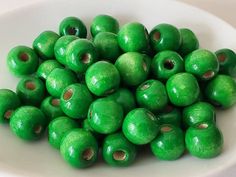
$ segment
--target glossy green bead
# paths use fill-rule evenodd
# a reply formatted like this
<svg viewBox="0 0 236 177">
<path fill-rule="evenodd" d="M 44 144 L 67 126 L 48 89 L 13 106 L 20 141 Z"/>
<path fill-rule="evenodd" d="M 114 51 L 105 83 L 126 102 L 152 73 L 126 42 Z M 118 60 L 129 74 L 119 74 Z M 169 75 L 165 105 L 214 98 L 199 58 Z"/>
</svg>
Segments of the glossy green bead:
<svg viewBox="0 0 236 177">
<path fill-rule="evenodd" d="M 16 94 L 16 93 L 8 89 L 0 89 L 0 124 L 9 122 L 10 119 L 12 114 L 15 110 L 15 109 L 19 107 L 21 103 L 20 104 L 20 100 Z"/>
<path fill-rule="evenodd" d="M 98 57 L 97 51 L 94 44 L 90 41 L 87 39 L 78 39 L 73 41 L 68 45 L 68 46 L 66 50 L 66 64 L 68 67 L 70 69 L 76 72 L 80 73 L 84 73 L 90 65 L 97 61 Z"/>
<path fill-rule="evenodd" d="M 194 32 L 187 28 L 183 28 L 179 29 L 181 35 L 182 41 L 182 42 L 178 51 L 178 53 L 179 53 L 183 56 L 184 56 L 199 48 L 199 42 L 195 34 L 194 33 Z"/>
<path fill-rule="evenodd" d="M 190 126 L 193 126 L 199 123 L 204 122 L 210 122 L 214 123 L 215 121 L 216 114 L 215 113 L 215 108 L 210 104 L 206 102 L 198 102 L 184 108 L 183 111 L 183 122 L 186 128 Z"/>
<path fill-rule="evenodd" d="M 19 81 L 17 85 L 16 92 L 21 101 L 22 104 L 25 105 L 39 106 L 44 98 L 45 96 L 45 86 L 43 82 L 38 78 L 34 77 L 24 77 Z"/>
<path fill-rule="evenodd" d="M 131 142 L 135 144 L 140 145 L 146 144 L 150 142 L 155 138 L 159 131 L 159 127 L 158 120 L 150 111 L 144 108 L 136 108 L 128 113 L 123 121 L 122 130 L 126 138 Z"/>
<path fill-rule="evenodd" d="M 37 37 L 33 42 L 33 47 L 36 52 L 39 56 L 40 58 L 45 59 L 49 59 L 54 58 L 54 46 L 56 42 L 60 37 L 58 34 L 52 31 L 45 31 L 41 33 L 37 36 Z"/>
<path fill-rule="evenodd" d="M 66 65 L 66 50 L 69 44 L 73 41 L 77 39 L 78 39 L 78 37 L 71 35 L 65 35 L 67 36 L 63 36 L 58 39 L 55 44 L 54 49 L 55 57 L 58 62 L 64 65 Z"/>
<path fill-rule="evenodd" d="M 77 79 L 75 74 L 69 70 L 65 69 L 62 69 L 56 68 L 49 74 L 46 80 L 46 86 L 48 93 L 54 97 L 59 98 L 60 98 L 62 91 L 68 86 L 72 84 L 77 82 Z"/>
<path fill-rule="evenodd" d="M 148 76 L 150 68 L 151 59 L 146 55 L 135 52 L 127 52 L 119 57 L 115 63 L 115 65 L 119 72 L 121 76 L 121 79 L 123 83 L 129 86 L 136 86 L 140 84 L 146 80 Z"/>
<path fill-rule="evenodd" d="M 205 49 L 199 49 L 194 51 L 185 57 L 185 68 L 186 72 L 192 73 L 194 75 L 198 78 L 204 80 L 208 80 L 212 78 L 218 73 L 219 69 L 219 63 L 215 54 Z"/>
<path fill-rule="evenodd" d="M 35 107 L 31 106 L 23 106 L 19 108 L 12 114 L 10 121 L 10 127 L 13 133 L 21 139 L 30 141 L 32 140 L 36 140 L 43 136 L 45 130 L 47 126 L 48 121 L 46 117 L 44 115 L 41 110 Z"/>
<path fill-rule="evenodd" d="M 89 124 L 92 128 L 95 131 L 102 134 L 109 134 L 114 132 L 121 128 L 122 123 L 124 116 L 123 109 L 121 105 L 116 102 L 115 101 L 104 98 L 100 98 L 95 101 L 90 105 L 88 113 L 88 120 Z"/>
<path fill-rule="evenodd" d="M 149 39 L 147 30 L 143 24 L 136 22 L 132 22 L 124 25 L 120 30 L 118 34 L 118 41 L 119 45 L 124 52 L 135 52 L 146 53 L 149 47 Z"/>
<path fill-rule="evenodd" d="M 161 82 L 157 80 L 147 80 L 139 86 L 136 90 L 136 99 L 139 106 L 142 107 L 146 108 L 151 111 L 154 112 L 160 111 L 161 110 L 167 105 L 168 101 L 168 94 L 167 96 L 165 85 Z"/>
<path fill-rule="evenodd" d="M 86 72 L 85 76 L 85 80 L 88 88 L 92 93 L 98 96 L 104 96 L 112 93 L 116 91 L 118 88 L 120 84 L 120 75 L 116 67 L 112 64 L 105 61 L 101 61 L 94 63 Z"/>
<path fill-rule="evenodd" d="M 205 90 L 205 94 L 207 98 L 213 105 L 224 108 L 228 108 L 232 106 L 236 103 L 236 82 L 232 77 L 225 75 L 217 75 L 215 78 L 208 82 L 208 83 Z"/>
<path fill-rule="evenodd" d="M 106 163 L 112 166 L 130 166 L 134 161 L 136 157 L 137 151 L 136 146 L 127 140 L 123 134 L 124 133 L 119 132 L 117 133 L 111 134 L 106 137 L 103 142 L 102 151 L 102 156 Z"/>
<path fill-rule="evenodd" d="M 61 116 L 56 118 L 49 123 L 48 130 L 48 141 L 51 146 L 56 149 L 60 149 L 60 145 L 63 137 L 66 133 L 73 129 L 78 128 L 79 126 L 77 122 L 65 116 Z"/>
<path fill-rule="evenodd" d="M 47 118 L 47 119 L 51 121 L 52 120 L 58 117 L 63 116 L 64 116 L 64 114 L 61 108 L 60 107 L 60 99 L 52 97 L 53 96 L 48 96 L 50 97 L 46 97 L 42 102 L 40 108 L 41 110 Z"/>
<path fill-rule="evenodd" d="M 46 80 L 49 74 L 56 68 L 61 68 L 62 70 L 63 66 L 55 60 L 47 60 L 42 63 L 40 65 L 37 70 L 36 75 L 40 78 L 44 80 Z"/>
<path fill-rule="evenodd" d="M 184 70 L 184 62 L 182 58 L 178 53 L 173 51 L 166 50 L 160 52 L 155 55 L 152 61 L 151 68 L 153 74 L 156 79 L 165 80 L 166 80 L 176 73 L 183 72 Z"/>
<path fill-rule="evenodd" d="M 78 83 L 70 85 L 64 89 L 61 95 L 60 101 L 61 103 L 61 108 L 66 115 L 72 118 L 79 119 L 81 119 L 86 118 L 89 107 L 93 100 L 93 99 L 91 94 L 86 86 L 86 85 L 81 84 Z"/>
<path fill-rule="evenodd" d="M 223 144 L 223 136 L 220 130 L 212 123 L 203 122 L 203 123 L 198 124 L 193 127 L 189 127 L 187 131 L 186 130 L 185 139 L 186 147 L 191 155 L 195 156 L 199 158 L 212 158 L 217 156 L 222 152 Z"/>
<path fill-rule="evenodd" d="M 63 19 L 60 23 L 59 28 L 59 32 L 61 36 L 68 35 L 74 35 L 80 38 L 86 38 L 87 36 L 87 30 L 85 25 L 79 18 L 75 17 L 67 17 Z"/>
<path fill-rule="evenodd" d="M 9 51 L 9 52 L 7 56 L 7 64 L 9 71 L 13 74 L 17 76 L 23 76 L 32 74 L 36 71 L 39 64 L 39 59 L 37 55 L 34 51 L 34 50 L 26 46 L 18 46 L 13 48 Z"/>
<path fill-rule="evenodd" d="M 163 160 L 175 160 L 179 158 L 184 152 L 185 148 L 185 139 L 183 131 L 180 128 L 170 124 L 162 124 L 160 128 L 160 133 L 151 143 L 151 149 L 153 153 L 158 159 Z"/>
<path fill-rule="evenodd" d="M 61 155 L 66 162 L 70 165 L 77 168 L 84 168 L 88 167 L 92 165 L 97 161 L 98 151 L 98 144 L 96 140 L 92 134 L 90 132 L 83 129 L 78 128 L 70 131 L 65 135 L 61 142 L 60 149 L 60 151 Z"/>
<path fill-rule="evenodd" d="M 99 57 L 100 58 L 104 60 L 106 60 L 110 61 L 114 63 L 119 56 L 120 56 L 122 52 L 119 46 L 117 38 L 117 35 L 113 33 L 109 32 L 100 32 L 99 34 L 95 36 L 94 40 L 94 44 L 98 51 Z"/>
<path fill-rule="evenodd" d="M 181 36 L 179 31 L 175 26 L 168 24 L 164 24 L 164 23 L 156 26 L 152 29 L 149 36 L 150 38 L 151 44 L 153 49 L 157 52 L 165 50 L 170 50 L 177 51 L 179 48 L 181 44 Z"/>
<path fill-rule="evenodd" d="M 119 23 L 114 17 L 107 15 L 102 14 L 97 16 L 92 20 L 92 21 L 90 29 L 91 34 L 94 38 L 98 33 L 103 32 L 110 32 L 116 34 L 118 32 L 119 28 Z"/>
<path fill-rule="evenodd" d="M 230 49 L 225 48 L 223 49 L 217 50 L 215 53 L 219 62 L 220 67 L 219 72 L 222 74 L 224 74 L 232 76 L 232 77 L 236 77 L 236 56 L 235 52 Z"/>
<path fill-rule="evenodd" d="M 176 106 L 187 106 L 192 104 L 198 100 L 200 92 L 200 89 L 197 80 L 192 74 L 188 73 L 179 73 L 170 77 L 167 81 L 166 85 L 167 93 L 169 97 L 170 102 Z"/>
</svg>

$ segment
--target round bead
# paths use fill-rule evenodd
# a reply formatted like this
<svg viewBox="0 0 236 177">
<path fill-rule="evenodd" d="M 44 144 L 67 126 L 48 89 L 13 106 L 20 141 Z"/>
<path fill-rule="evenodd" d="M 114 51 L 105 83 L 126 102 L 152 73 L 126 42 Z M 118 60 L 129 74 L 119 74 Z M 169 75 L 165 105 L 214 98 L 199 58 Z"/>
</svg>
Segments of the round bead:
<svg viewBox="0 0 236 177">
<path fill-rule="evenodd" d="M 158 120 L 151 112 L 144 108 L 136 108 L 128 113 L 123 121 L 122 130 L 126 138 L 131 142 L 135 144 L 140 145 L 146 144 L 152 141 L 156 136 L 159 131 L 159 127 Z"/>
<path fill-rule="evenodd" d="M 118 71 L 114 65 L 105 61 L 99 61 L 94 64 L 86 71 L 85 78 L 88 89 L 94 94 L 98 96 L 104 96 L 112 93 L 116 91 L 118 88 L 120 84 L 120 76 Z"/>
<path fill-rule="evenodd" d="M 17 76 L 23 76 L 32 74 L 36 71 L 39 64 L 39 59 L 37 55 L 34 51 L 34 50 L 28 47 L 24 46 L 18 46 L 11 49 L 7 56 L 7 66 L 11 73 Z"/>
</svg>

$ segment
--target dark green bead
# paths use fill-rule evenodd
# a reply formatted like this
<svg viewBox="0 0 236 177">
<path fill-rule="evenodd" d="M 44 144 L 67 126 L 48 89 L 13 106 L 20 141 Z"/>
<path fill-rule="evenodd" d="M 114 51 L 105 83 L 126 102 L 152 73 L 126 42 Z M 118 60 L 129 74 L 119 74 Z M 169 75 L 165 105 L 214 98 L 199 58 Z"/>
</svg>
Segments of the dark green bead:
<svg viewBox="0 0 236 177">
<path fill-rule="evenodd" d="M 185 148 L 184 134 L 182 130 L 180 128 L 170 124 L 165 124 L 160 126 L 160 133 L 151 143 L 151 149 L 153 153 L 158 159 L 163 160 L 175 160 L 179 158 L 184 152 Z"/>
<path fill-rule="evenodd" d="M 114 132 L 121 128 L 122 122 L 124 117 L 123 110 L 122 106 L 116 102 L 115 101 L 104 98 L 99 98 L 101 99 L 98 99 L 91 104 L 88 113 L 88 120 L 89 124 L 95 132 L 97 132 L 103 134 L 109 134 Z"/>
<path fill-rule="evenodd" d="M 195 50 L 199 48 L 199 42 L 196 36 L 193 31 L 189 30 L 191 29 L 184 28 L 180 28 L 182 29 L 179 29 L 181 35 L 182 41 L 182 42 L 178 51 L 178 53 L 179 53 L 183 56 L 184 56 Z"/>
<path fill-rule="evenodd" d="M 87 36 L 87 30 L 85 25 L 79 18 L 75 17 L 67 17 L 65 18 L 61 21 L 61 22 L 59 26 L 59 32 L 61 36 L 68 35 L 74 35 L 80 38 L 86 38 Z"/>
<path fill-rule="evenodd" d="M 128 113 L 123 121 L 122 130 L 126 138 L 131 142 L 135 144 L 140 145 L 146 144 L 152 141 L 156 136 L 159 131 L 159 127 L 158 120 L 150 111 L 144 108 L 136 108 Z"/>
<path fill-rule="evenodd" d="M 179 31 L 175 26 L 168 24 L 159 24 L 152 29 L 149 36 L 150 36 L 150 38 L 151 44 L 153 49 L 157 52 L 165 50 L 170 50 L 177 51 L 179 48 L 181 44 L 181 36 Z"/>
<path fill-rule="evenodd" d="M 236 56 L 235 52 L 230 49 L 225 48 L 223 49 L 217 50 L 215 53 L 219 62 L 220 67 L 219 72 L 222 74 L 224 74 L 232 76 L 232 77 L 236 77 Z"/>
<path fill-rule="evenodd" d="M 97 16 L 92 20 L 92 21 L 90 29 L 91 34 L 94 38 L 98 33 L 103 32 L 110 32 L 116 34 L 118 32 L 119 28 L 119 23 L 114 17 L 107 15 L 102 14 Z"/>
<path fill-rule="evenodd" d="M 46 80 L 49 74 L 56 68 L 63 68 L 63 66 L 55 60 L 47 60 L 42 63 L 40 65 L 37 70 L 36 75 L 40 78 L 44 80 Z"/>
<path fill-rule="evenodd" d="M 93 99 L 91 94 L 86 86 L 86 85 L 80 84 L 78 83 L 70 85 L 64 89 L 61 95 L 60 102 L 61 100 L 61 107 L 64 113 L 71 118 L 80 119 L 86 118 L 90 104 L 92 103 Z"/>
<path fill-rule="evenodd" d="M 46 86 L 48 93 L 54 97 L 59 98 L 60 98 L 62 91 L 68 86 L 72 84 L 77 82 L 77 79 L 75 74 L 69 70 L 65 69 L 62 69 L 56 68 L 49 74 L 46 80 Z"/>
<path fill-rule="evenodd" d="M 13 133 L 21 139 L 30 141 L 32 140 L 36 140 L 43 136 L 45 130 L 47 126 L 48 121 L 46 117 L 44 115 L 41 110 L 35 107 L 31 106 L 23 106 L 19 108 L 12 114 L 10 121 L 10 127 Z"/>
<path fill-rule="evenodd" d="M 48 140 L 50 145 L 54 148 L 59 149 L 60 147 L 61 142 L 64 135 L 71 130 L 79 127 L 77 122 L 67 117 L 63 116 L 59 117 L 58 117 L 51 121 L 48 127 Z"/>
<path fill-rule="evenodd" d="M 168 101 L 168 97 L 166 91 L 165 85 L 161 82 L 157 80 L 147 80 L 139 86 L 136 90 L 136 99 L 139 106 L 142 107 L 146 108 L 153 112 L 156 112 L 161 110 L 167 105 Z"/>
<path fill-rule="evenodd" d="M 198 100 L 200 92 L 200 89 L 197 80 L 192 74 L 188 73 L 179 73 L 170 77 L 167 81 L 166 85 L 167 93 L 172 104 L 173 104 L 176 106 L 187 106 L 192 104 Z"/>
<path fill-rule="evenodd" d="M 213 105 L 224 108 L 228 108 L 232 106 L 236 103 L 236 82 L 232 77 L 225 75 L 217 75 L 215 78 L 208 82 L 208 83 L 205 90 L 205 94 L 207 98 Z"/>
<path fill-rule="evenodd" d="M 156 79 L 165 80 L 166 80 L 176 73 L 183 72 L 184 70 L 184 62 L 181 56 L 177 53 L 173 51 L 165 50 L 167 51 L 162 51 L 156 54 L 153 59 L 152 62 L 151 66 L 152 72 L 154 75 Z"/>
<path fill-rule="evenodd" d="M 215 118 L 216 116 L 214 107 L 210 104 L 206 102 L 198 102 L 196 103 L 184 108 L 183 111 L 183 122 L 186 128 L 190 127 L 188 126 L 193 126 L 199 123 L 204 122 L 210 122 L 214 123 L 215 122 Z"/>
<path fill-rule="evenodd" d="M 215 125 L 215 124 L 203 122 L 193 127 L 189 127 L 187 131 L 186 132 L 185 139 L 186 147 L 191 155 L 195 156 L 199 158 L 212 158 L 217 156 L 222 152 L 223 144 L 223 136 L 221 132 Z"/>
<path fill-rule="evenodd" d="M 33 42 L 33 47 L 36 52 L 39 56 L 40 58 L 45 59 L 49 59 L 54 58 L 54 46 L 56 42 L 60 37 L 58 34 L 52 31 L 45 31 L 41 33 L 37 37 Z"/>
<path fill-rule="evenodd" d="M 149 47 L 149 38 L 147 30 L 144 25 L 141 24 L 137 22 L 132 22 L 124 25 L 120 30 L 118 34 L 118 41 L 119 45 L 124 52 L 137 52 L 146 53 Z"/>
<path fill-rule="evenodd" d="M 97 51 L 94 44 L 90 41 L 86 39 L 78 39 L 73 41 L 72 41 L 68 46 L 66 50 L 66 64 L 68 67 L 70 69 L 76 72 L 80 73 L 84 73 L 90 65 L 97 61 L 98 57 Z"/>
<path fill-rule="evenodd" d="M 53 96 L 50 96 L 46 98 L 42 101 L 40 108 L 41 110 L 47 118 L 47 119 L 51 121 L 52 120 L 58 117 L 63 116 L 64 116 L 64 114 L 61 108 L 60 107 L 60 99 L 52 97 Z"/>
<path fill-rule="evenodd" d="M 117 60 L 115 64 L 116 68 L 118 69 L 121 76 L 121 79 L 126 85 L 131 86 L 136 86 L 140 84 L 146 80 L 148 76 L 150 68 L 151 59 L 146 55 L 135 52 L 129 52 L 120 56 Z"/>
<path fill-rule="evenodd" d="M 18 46 L 11 49 L 7 56 L 7 65 L 10 72 L 17 76 L 23 76 L 32 74 L 36 71 L 39 64 L 39 59 L 37 55 L 34 51 L 34 50 L 26 46 Z"/>
<path fill-rule="evenodd" d="M 72 166 L 78 168 L 84 168 L 88 167 L 92 165 L 97 161 L 98 151 L 98 145 L 96 140 L 92 134 L 88 131 L 81 129 L 77 128 L 70 131 L 63 137 L 62 142 L 61 140 L 60 151 L 61 155 L 66 162 Z"/>
<path fill-rule="evenodd" d="M 16 92 L 21 101 L 23 105 L 27 105 L 38 106 L 40 105 L 45 96 L 45 86 L 43 82 L 38 78 L 34 77 L 25 77 L 21 79 L 17 85 Z"/>
<path fill-rule="evenodd" d="M 19 107 L 20 105 L 21 104 L 19 99 L 15 92 L 12 91 L 8 89 L 0 89 L 0 124 L 9 122 L 10 119 L 12 114 L 15 110 L 15 109 Z"/>
<path fill-rule="evenodd" d="M 199 49 L 194 51 L 185 57 L 185 68 L 186 72 L 192 73 L 194 75 L 198 78 L 204 80 L 208 80 L 212 78 L 218 73 L 219 69 L 219 63 L 215 54 L 205 49 Z"/>
<path fill-rule="evenodd" d="M 78 37 L 71 35 L 65 35 L 67 36 L 63 36 L 58 39 L 55 44 L 54 49 L 55 57 L 58 62 L 64 65 L 66 65 L 66 50 L 69 44 L 73 41 L 77 39 L 78 39 Z"/>
<path fill-rule="evenodd" d="M 116 91 L 118 88 L 120 84 L 120 76 L 118 71 L 114 65 L 105 61 L 99 61 L 94 64 L 86 71 L 85 78 L 88 89 L 94 94 L 98 96 L 104 96 L 112 93 Z"/>
<path fill-rule="evenodd" d="M 96 48 L 97 48 L 99 56 L 101 59 L 110 61 L 114 63 L 119 56 L 120 56 L 122 52 L 119 46 L 117 39 L 117 35 L 113 33 L 109 32 L 100 32 L 94 39 L 94 43 Z"/>
<path fill-rule="evenodd" d="M 118 132 L 120 133 L 111 134 L 106 137 L 103 142 L 102 153 L 103 158 L 107 164 L 111 165 L 112 166 L 130 166 L 134 161 L 136 157 L 137 151 L 136 146 L 127 140 L 123 134 L 123 133 Z"/>
</svg>

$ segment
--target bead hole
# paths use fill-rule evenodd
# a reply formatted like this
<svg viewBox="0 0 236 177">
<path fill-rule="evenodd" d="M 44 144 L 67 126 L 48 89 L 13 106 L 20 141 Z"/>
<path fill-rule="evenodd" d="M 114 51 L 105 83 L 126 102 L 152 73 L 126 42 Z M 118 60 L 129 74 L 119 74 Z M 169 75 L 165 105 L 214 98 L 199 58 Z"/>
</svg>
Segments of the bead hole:
<svg viewBox="0 0 236 177">
<path fill-rule="evenodd" d="M 153 34 L 153 40 L 157 41 L 160 40 L 161 35 L 159 31 L 155 31 Z"/>
<path fill-rule="evenodd" d="M 68 90 L 64 93 L 63 98 L 64 100 L 68 100 L 72 97 L 73 93 L 73 91 L 74 90 L 70 89 Z"/>
<path fill-rule="evenodd" d="M 40 134 L 42 130 L 42 126 L 40 125 L 38 125 L 34 127 L 34 133 L 36 134 Z"/>
<path fill-rule="evenodd" d="M 167 113 L 171 113 L 169 112 L 173 111 L 174 107 L 171 105 L 167 105 L 165 109 L 166 114 Z"/>
<path fill-rule="evenodd" d="M 122 161 L 126 159 L 126 153 L 124 151 L 120 150 L 119 151 L 115 151 L 113 154 L 113 159 L 117 161 Z"/>
<path fill-rule="evenodd" d="M 164 68 L 168 69 L 169 70 L 170 70 L 174 68 L 174 62 L 171 60 L 166 60 L 164 63 Z"/>
<path fill-rule="evenodd" d="M 147 65 L 144 61 L 142 65 L 143 67 L 143 69 L 146 73 L 147 71 Z"/>
<path fill-rule="evenodd" d="M 7 110 L 4 115 L 4 118 L 8 120 L 9 120 L 13 112 L 13 110 Z"/>
<path fill-rule="evenodd" d="M 29 59 L 29 58 L 28 54 L 23 52 L 23 54 L 22 52 L 19 56 L 19 59 L 24 62 L 28 61 Z"/>
<path fill-rule="evenodd" d="M 85 53 L 81 55 L 80 58 L 82 63 L 86 64 L 90 63 L 91 55 L 89 53 Z"/>
<path fill-rule="evenodd" d="M 220 63 L 225 62 L 226 58 L 227 57 L 223 54 L 218 54 L 217 56 L 218 60 Z"/>
<path fill-rule="evenodd" d="M 60 105 L 60 100 L 55 98 L 51 100 L 51 105 L 57 107 Z"/>
<path fill-rule="evenodd" d="M 154 115 L 152 113 L 148 112 L 146 112 L 146 113 L 150 119 L 154 121 L 155 119 Z"/>
<path fill-rule="evenodd" d="M 107 91 L 106 90 L 106 94 L 110 94 L 114 92 L 115 90 L 116 89 L 111 89 Z"/>
<path fill-rule="evenodd" d="M 36 87 L 35 83 L 31 81 L 27 81 L 25 84 L 25 88 L 29 90 L 34 90 Z"/>
<path fill-rule="evenodd" d="M 212 78 L 215 74 L 214 71 L 207 71 L 207 72 L 203 74 L 203 78 L 206 79 Z"/>
<path fill-rule="evenodd" d="M 74 27 L 69 27 L 67 30 L 68 34 L 71 35 L 75 35 L 77 33 L 77 29 Z"/>
<path fill-rule="evenodd" d="M 141 86 L 140 90 L 145 90 L 149 88 L 150 88 L 150 84 L 149 83 L 145 83 Z"/>
<path fill-rule="evenodd" d="M 164 126 L 162 127 L 161 128 L 161 132 L 170 132 L 172 129 L 172 127 L 168 126 Z"/>
<path fill-rule="evenodd" d="M 204 123 L 197 126 L 199 129 L 204 129 L 208 128 L 208 124 Z"/>
<path fill-rule="evenodd" d="M 87 161 L 91 160 L 93 158 L 94 154 L 94 150 L 92 148 L 88 148 L 84 150 L 82 154 L 82 158 Z"/>
</svg>

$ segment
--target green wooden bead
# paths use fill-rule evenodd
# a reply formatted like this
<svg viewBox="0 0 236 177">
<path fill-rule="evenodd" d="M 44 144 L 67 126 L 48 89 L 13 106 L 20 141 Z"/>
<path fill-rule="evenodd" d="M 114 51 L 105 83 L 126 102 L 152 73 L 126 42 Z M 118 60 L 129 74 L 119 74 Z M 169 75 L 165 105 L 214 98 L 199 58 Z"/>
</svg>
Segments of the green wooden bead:
<svg viewBox="0 0 236 177">
<path fill-rule="evenodd" d="M 33 42 L 33 47 L 34 49 L 41 59 L 49 59 L 54 58 L 54 46 L 56 42 L 59 38 L 60 36 L 56 33 L 52 31 L 45 31 L 41 33 L 37 36 L 37 37 Z"/>
<path fill-rule="evenodd" d="M 98 144 L 96 140 L 92 134 L 90 132 L 83 129 L 78 128 L 70 131 L 64 136 L 61 142 L 60 149 L 60 151 L 61 155 L 66 162 L 72 166 L 78 168 L 84 168 L 88 167 L 92 165 L 97 161 L 98 151 Z"/>
<path fill-rule="evenodd" d="M 114 132 L 121 128 L 122 122 L 124 117 L 123 110 L 122 106 L 116 102 L 115 101 L 104 98 L 100 98 L 95 101 L 90 105 L 88 113 L 88 120 L 89 124 L 92 128 L 95 131 L 102 134 L 109 134 Z"/>
<path fill-rule="evenodd" d="M 223 144 L 223 136 L 220 130 L 212 123 L 203 122 L 193 127 L 189 127 L 187 131 L 186 132 L 185 139 L 186 147 L 191 155 L 195 156 L 199 158 L 212 158 L 217 156 L 222 152 Z"/>
<path fill-rule="evenodd" d="M 184 152 L 185 148 L 185 140 L 183 131 L 180 128 L 170 124 L 162 124 L 160 128 L 160 133 L 151 143 L 151 149 L 153 153 L 158 159 L 163 160 L 175 160 L 179 158 Z"/>
<path fill-rule="evenodd" d="M 157 80 L 147 80 L 139 86 L 136 90 L 136 99 L 139 106 L 142 107 L 146 108 L 153 112 L 156 112 L 161 110 L 167 105 L 168 101 L 168 97 L 166 91 L 165 85 L 161 82 Z"/>
<path fill-rule="evenodd" d="M 31 106 L 23 106 L 19 108 L 12 114 L 10 121 L 10 127 L 13 133 L 20 138 L 27 141 L 36 140 L 42 137 L 47 126 L 48 121 L 46 117 L 44 115 L 41 110 L 35 107 Z"/>
<path fill-rule="evenodd" d="M 56 149 L 60 149 L 60 145 L 63 137 L 66 133 L 73 129 L 78 128 L 79 126 L 77 122 L 65 116 L 60 116 L 62 117 L 58 117 L 51 121 L 48 127 L 48 141 L 51 146 Z"/>
<path fill-rule="evenodd" d="M 136 22 L 132 22 L 124 25 L 120 30 L 118 34 L 118 41 L 119 45 L 124 52 L 135 52 L 146 53 L 149 47 L 149 38 L 147 30 L 143 24 Z"/>
<path fill-rule="evenodd" d="M 185 71 L 184 70 L 184 62 L 182 58 L 178 53 L 173 51 L 166 50 L 160 52 L 155 55 L 152 61 L 151 68 L 153 74 L 156 79 L 162 80 L 164 81 L 168 79 L 173 75 L 177 73 Z"/>
<path fill-rule="evenodd" d="M 37 68 L 39 64 L 39 59 L 37 55 L 34 51 L 34 50 L 26 46 L 18 46 L 13 48 L 12 48 L 9 52 L 7 56 L 7 65 L 10 72 L 16 76 L 21 76 L 30 75 L 36 72 Z"/>
<path fill-rule="evenodd" d="M 183 28 L 179 29 L 181 35 L 182 41 L 182 42 L 178 51 L 178 53 L 179 53 L 183 56 L 184 56 L 199 48 L 199 42 L 195 34 L 194 33 L 194 32 L 187 28 Z"/>
<path fill-rule="evenodd" d="M 3 123 L 8 123 L 10 119 L 12 114 L 15 110 L 15 109 L 19 107 L 21 103 L 20 104 L 20 100 L 16 94 L 16 93 L 8 89 L 0 89 L 0 124 Z"/>
<path fill-rule="evenodd" d="M 124 133 L 119 132 L 117 133 L 111 134 L 106 137 L 103 142 L 102 153 L 103 158 L 107 164 L 111 165 L 112 166 L 130 166 L 134 161 L 136 157 L 137 151 L 136 146 L 127 140 L 123 134 Z"/>
<path fill-rule="evenodd" d="M 40 78 L 44 80 L 46 80 L 49 74 L 56 68 L 63 68 L 63 67 L 60 63 L 55 60 L 47 60 L 42 63 L 40 65 L 37 70 L 36 75 Z"/>
<path fill-rule="evenodd" d="M 56 68 L 49 74 L 46 80 L 46 86 L 48 93 L 54 97 L 59 98 L 60 98 L 62 91 L 68 86 L 72 84 L 77 82 L 77 79 L 75 74 L 69 70 L 65 69 Z"/>
<path fill-rule="evenodd" d="M 150 38 L 151 44 L 153 49 L 157 52 L 165 50 L 170 50 L 177 51 L 179 48 L 181 44 L 181 36 L 179 31 L 175 26 L 168 24 L 164 24 L 164 23 L 156 26 L 152 29 L 149 36 Z"/>
<path fill-rule="evenodd" d="M 158 120 L 150 111 L 144 108 L 136 108 L 128 113 L 123 121 L 122 130 L 126 138 L 131 142 L 135 144 L 140 145 L 146 144 L 152 141 L 156 136 L 159 131 L 159 127 Z"/>
<path fill-rule="evenodd" d="M 208 83 L 205 90 L 205 94 L 207 98 L 213 105 L 224 108 L 228 108 L 232 106 L 236 103 L 236 82 L 232 77 L 225 75 L 217 75 L 215 78 L 208 82 Z"/>
<path fill-rule="evenodd" d="M 186 72 L 192 73 L 194 75 L 198 78 L 204 80 L 208 80 L 212 78 L 218 73 L 219 69 L 219 63 L 215 54 L 205 49 L 199 49 L 192 52 L 188 55 L 185 58 L 185 68 Z"/>
<path fill-rule="evenodd" d="M 25 105 L 39 106 L 44 98 L 45 96 L 45 86 L 43 82 L 38 78 L 34 77 L 24 77 L 19 81 L 17 85 L 16 92 L 21 101 L 22 104 Z"/>
<path fill-rule="evenodd" d="M 135 52 L 127 52 L 119 57 L 115 63 L 115 65 L 119 72 L 121 76 L 121 79 L 123 83 L 129 86 L 136 86 L 140 84 L 146 80 L 148 76 L 150 68 L 151 59 L 146 55 Z"/>
<path fill-rule="evenodd" d="M 198 100 L 200 92 L 200 89 L 197 80 L 192 74 L 188 73 L 179 73 L 170 77 L 167 81 L 166 85 L 167 93 L 172 104 L 176 105 L 177 106 L 187 106 L 192 104 Z"/>
<path fill-rule="evenodd" d="M 86 86 L 86 85 L 81 84 L 77 83 L 68 86 L 64 89 L 61 95 L 60 102 L 61 100 L 61 108 L 66 115 L 72 118 L 79 119 L 81 119 L 86 118 L 90 104 L 92 103 L 93 99 L 91 94 Z"/>
<path fill-rule="evenodd" d="M 121 55 L 122 52 L 119 46 L 117 38 L 117 35 L 113 33 L 109 32 L 100 32 L 99 34 L 95 36 L 94 40 L 94 44 L 98 51 L 99 56 L 101 59 L 110 61 L 113 63 L 115 62 L 117 58 Z"/>
<path fill-rule="evenodd" d="M 60 23 L 59 28 L 59 32 L 61 36 L 68 35 L 74 35 L 80 38 L 86 38 L 87 36 L 87 30 L 85 25 L 79 18 L 75 17 L 67 17 L 63 19 Z"/>
<path fill-rule="evenodd" d="M 86 39 L 78 39 L 73 41 L 72 41 L 68 46 L 66 50 L 66 64 L 68 67 L 70 69 L 76 72 L 80 73 L 84 73 L 90 65 L 97 61 L 98 57 L 97 51 L 94 44 L 90 41 Z"/>
<path fill-rule="evenodd" d="M 54 49 L 55 57 L 58 62 L 64 65 L 66 65 L 66 50 L 69 44 L 73 41 L 77 39 L 78 39 L 78 37 L 71 35 L 65 35 L 67 36 L 63 36 L 58 39 L 55 44 Z"/>
<path fill-rule="evenodd" d="M 98 96 L 104 96 L 112 93 L 116 91 L 118 88 L 120 84 L 120 76 L 118 71 L 116 67 L 112 64 L 105 61 L 99 61 L 95 63 L 86 71 L 85 78 L 88 89 L 94 94 Z"/>
<path fill-rule="evenodd" d="M 103 32 L 110 32 L 116 34 L 118 32 L 119 28 L 119 23 L 114 17 L 107 15 L 102 14 L 97 16 L 92 20 L 92 21 L 90 29 L 91 34 L 94 38 L 98 33 Z"/>
<path fill-rule="evenodd" d="M 230 49 L 225 48 L 223 49 L 217 50 L 215 53 L 219 62 L 220 67 L 219 72 L 222 74 L 224 74 L 232 76 L 232 77 L 236 77 L 236 56 L 235 52 Z"/>
</svg>

